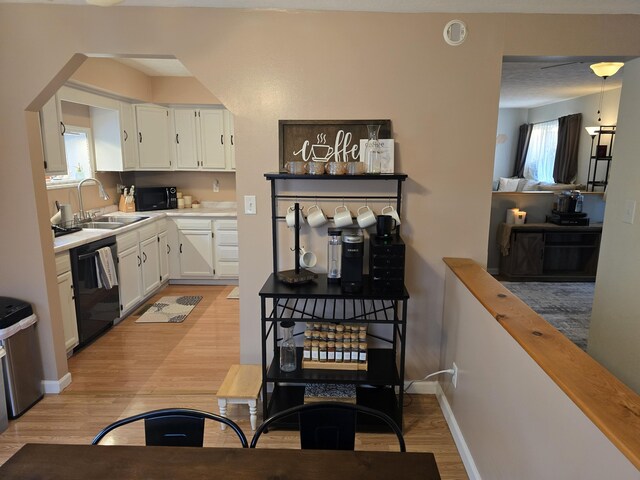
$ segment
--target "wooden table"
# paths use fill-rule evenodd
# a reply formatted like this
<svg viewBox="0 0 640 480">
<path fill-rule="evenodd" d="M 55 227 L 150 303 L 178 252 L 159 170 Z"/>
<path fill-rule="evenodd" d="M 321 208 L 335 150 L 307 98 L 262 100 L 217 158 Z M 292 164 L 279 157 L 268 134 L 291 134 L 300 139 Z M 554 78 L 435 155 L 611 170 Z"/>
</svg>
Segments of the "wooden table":
<svg viewBox="0 0 640 480">
<path fill-rule="evenodd" d="M 368 452 L 281 449 L 203 448 L 168 447 L 26 444 L 0 468 L 0 478 L 4 480 L 97 480 L 170 479 L 174 480 L 229 479 L 328 480 L 333 478 L 378 480 L 418 479 L 423 480 L 440 479 L 433 453 Z"/>
<path fill-rule="evenodd" d="M 220 416 L 227 416 L 227 404 L 245 404 L 249 405 L 250 421 L 252 430 L 256 430 L 257 420 L 257 401 L 261 391 L 262 385 L 262 371 L 260 365 L 236 365 L 231 366 L 222 384 L 217 393 Z M 225 431 L 226 425 L 221 423 L 221 429 Z"/>
</svg>

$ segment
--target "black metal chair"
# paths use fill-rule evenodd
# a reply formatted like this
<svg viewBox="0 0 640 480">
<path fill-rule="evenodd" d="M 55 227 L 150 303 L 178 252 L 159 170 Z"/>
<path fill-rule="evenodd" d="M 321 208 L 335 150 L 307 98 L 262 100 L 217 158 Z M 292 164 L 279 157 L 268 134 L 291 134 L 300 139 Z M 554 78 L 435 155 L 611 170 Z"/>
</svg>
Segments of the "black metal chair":
<svg viewBox="0 0 640 480">
<path fill-rule="evenodd" d="M 197 410 L 181 408 L 172 408 L 146 412 L 119 420 L 104 428 L 92 441 L 92 445 L 97 445 L 108 433 L 117 428 L 144 419 L 145 429 L 145 445 L 150 446 L 166 446 L 203 447 L 204 425 L 206 419 L 223 423 L 233 429 L 240 441 L 243 448 L 247 448 L 248 444 L 245 434 L 236 423 L 225 417 L 207 412 Z"/>
<path fill-rule="evenodd" d="M 301 449 L 348 450 L 354 450 L 357 415 L 366 415 L 383 422 L 397 437 L 401 452 L 406 452 L 406 447 L 402 432 L 395 421 L 385 413 L 374 409 L 358 405 L 338 402 L 318 402 L 293 407 L 275 414 L 263 422 L 257 429 L 250 443 L 250 448 L 255 448 L 261 435 L 273 424 L 284 420 L 288 417 L 297 415 L 299 424 Z"/>
</svg>

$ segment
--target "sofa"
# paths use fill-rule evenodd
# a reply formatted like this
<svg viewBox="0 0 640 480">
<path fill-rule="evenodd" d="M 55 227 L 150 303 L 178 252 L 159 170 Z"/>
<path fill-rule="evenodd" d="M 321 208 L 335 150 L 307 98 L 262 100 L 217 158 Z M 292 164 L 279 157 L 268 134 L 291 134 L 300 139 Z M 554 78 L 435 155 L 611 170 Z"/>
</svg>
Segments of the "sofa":
<svg viewBox="0 0 640 480">
<path fill-rule="evenodd" d="M 516 192 L 539 191 L 552 191 L 577 190 L 586 190 L 586 185 L 570 183 L 572 184 L 553 183 L 541 182 L 534 180 L 524 178 L 512 177 L 501 177 L 496 181 L 494 183 L 493 190 L 500 192 Z"/>
</svg>

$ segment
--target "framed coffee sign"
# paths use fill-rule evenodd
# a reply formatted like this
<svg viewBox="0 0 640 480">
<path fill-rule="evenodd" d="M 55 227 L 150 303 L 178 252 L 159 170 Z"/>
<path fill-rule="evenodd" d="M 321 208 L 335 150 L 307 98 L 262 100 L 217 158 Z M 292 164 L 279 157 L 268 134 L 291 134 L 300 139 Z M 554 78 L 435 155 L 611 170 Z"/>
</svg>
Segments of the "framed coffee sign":
<svg viewBox="0 0 640 480">
<path fill-rule="evenodd" d="M 280 171 L 284 171 L 285 163 L 293 161 L 319 161 L 323 162 L 334 161 L 349 162 L 360 161 L 361 139 L 368 139 L 368 132 L 367 125 L 380 125 L 379 139 L 391 139 L 391 120 L 279 120 L 279 165 Z"/>
</svg>

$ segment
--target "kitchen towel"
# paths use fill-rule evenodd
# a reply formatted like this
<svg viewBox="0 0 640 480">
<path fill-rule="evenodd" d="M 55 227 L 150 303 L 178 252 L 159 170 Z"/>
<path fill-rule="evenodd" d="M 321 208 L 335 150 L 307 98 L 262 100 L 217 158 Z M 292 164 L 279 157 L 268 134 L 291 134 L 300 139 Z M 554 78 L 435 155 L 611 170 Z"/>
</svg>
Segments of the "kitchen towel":
<svg viewBox="0 0 640 480">
<path fill-rule="evenodd" d="M 97 250 L 96 261 L 98 286 L 106 289 L 110 289 L 118 284 L 115 264 L 110 247 L 104 247 Z"/>
</svg>

